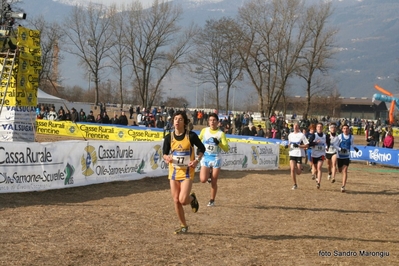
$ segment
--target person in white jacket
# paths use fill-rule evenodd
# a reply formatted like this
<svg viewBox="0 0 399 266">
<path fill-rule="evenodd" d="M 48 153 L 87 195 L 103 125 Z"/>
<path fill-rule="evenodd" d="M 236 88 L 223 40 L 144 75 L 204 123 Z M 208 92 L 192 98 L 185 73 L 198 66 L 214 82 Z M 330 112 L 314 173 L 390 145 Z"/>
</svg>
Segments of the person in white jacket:
<svg viewBox="0 0 399 266">
<path fill-rule="evenodd" d="M 294 184 L 292 188 L 294 190 L 298 188 L 297 184 L 296 175 L 300 175 L 302 170 L 302 158 L 306 156 L 305 154 L 305 150 L 308 146 L 309 142 L 305 135 L 300 131 L 299 123 L 297 121 L 293 126 L 293 131 L 288 136 L 288 142 L 289 152 L 290 164 L 291 176 Z"/>
</svg>

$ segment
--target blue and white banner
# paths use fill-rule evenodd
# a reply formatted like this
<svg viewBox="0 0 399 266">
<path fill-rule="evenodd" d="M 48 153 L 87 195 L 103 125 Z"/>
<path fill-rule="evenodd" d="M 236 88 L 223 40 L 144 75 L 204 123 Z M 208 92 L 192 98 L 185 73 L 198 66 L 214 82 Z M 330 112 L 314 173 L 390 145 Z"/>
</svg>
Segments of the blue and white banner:
<svg viewBox="0 0 399 266">
<path fill-rule="evenodd" d="M 399 150 L 385 148 L 366 146 L 355 146 L 360 150 L 357 152 L 351 149 L 351 160 L 365 161 L 372 162 L 379 164 L 383 164 L 393 166 L 399 167 Z"/>
</svg>

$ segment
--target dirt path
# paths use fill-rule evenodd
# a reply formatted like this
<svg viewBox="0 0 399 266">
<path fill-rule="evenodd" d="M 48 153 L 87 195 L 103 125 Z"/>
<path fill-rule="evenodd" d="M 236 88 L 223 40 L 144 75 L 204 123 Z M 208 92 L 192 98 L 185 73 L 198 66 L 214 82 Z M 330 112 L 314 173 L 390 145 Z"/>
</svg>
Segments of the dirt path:
<svg viewBox="0 0 399 266">
<path fill-rule="evenodd" d="M 299 189 L 293 191 L 288 169 L 272 171 L 248 171 L 242 172 L 222 171 L 215 208 L 206 207 L 210 192 L 210 184 L 200 184 L 197 177 L 193 190 L 197 193 L 200 203 L 199 213 L 194 214 L 186 206 L 186 215 L 190 228 L 188 234 L 175 236 L 173 232 L 178 226 L 166 177 L 136 181 L 111 183 L 74 188 L 41 192 L 6 194 L 0 194 L 0 210 L 1 218 L 0 265 L 252 265 L 399 265 L 399 216 L 398 212 L 399 194 L 398 183 L 399 169 L 375 167 L 355 163 L 350 166 L 347 193 L 340 193 L 340 175 L 335 184 L 328 182 L 325 174 L 320 191 L 316 189 L 315 183 L 307 172 L 299 177 Z M 371 252 L 387 252 L 376 256 L 361 256 L 360 250 Z"/>
</svg>

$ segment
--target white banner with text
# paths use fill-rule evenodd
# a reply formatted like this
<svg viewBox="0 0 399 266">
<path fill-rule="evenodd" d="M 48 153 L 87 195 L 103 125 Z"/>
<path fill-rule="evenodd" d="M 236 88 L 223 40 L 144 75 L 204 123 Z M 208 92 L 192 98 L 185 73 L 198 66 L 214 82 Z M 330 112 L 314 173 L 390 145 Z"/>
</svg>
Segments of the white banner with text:
<svg viewBox="0 0 399 266">
<path fill-rule="evenodd" d="M 168 166 L 162 159 L 162 141 L 145 142 L 83 141 L 73 140 L 47 143 L 9 142 L 0 143 L 0 193 L 36 191 L 55 189 L 116 181 L 137 180 L 146 177 L 152 177 L 167 176 Z M 223 154 L 223 160 L 222 169 L 229 170 L 272 170 L 278 168 L 279 156 L 279 144 L 258 144 L 236 143 L 232 142 L 228 152 Z"/>
</svg>

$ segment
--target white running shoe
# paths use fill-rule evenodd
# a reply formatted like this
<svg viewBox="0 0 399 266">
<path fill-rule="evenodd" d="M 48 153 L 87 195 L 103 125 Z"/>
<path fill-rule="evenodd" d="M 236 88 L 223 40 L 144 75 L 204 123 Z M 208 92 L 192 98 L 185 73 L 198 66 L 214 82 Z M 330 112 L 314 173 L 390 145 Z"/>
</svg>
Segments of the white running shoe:
<svg viewBox="0 0 399 266">
<path fill-rule="evenodd" d="M 328 178 L 329 181 L 331 179 L 331 175 L 329 173 Z"/>
<path fill-rule="evenodd" d="M 292 187 L 292 190 L 296 190 L 298 187 L 296 184 Z"/>
<path fill-rule="evenodd" d="M 214 200 L 210 200 L 207 205 L 209 207 L 214 207 L 215 205 L 215 204 Z"/>
<path fill-rule="evenodd" d="M 342 186 L 341 188 L 341 192 L 345 192 L 346 190 L 345 191 L 345 186 Z"/>
</svg>

